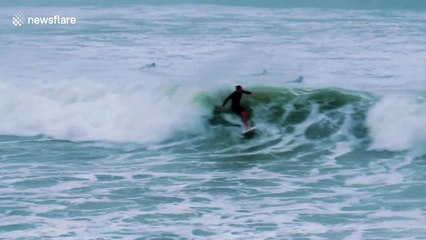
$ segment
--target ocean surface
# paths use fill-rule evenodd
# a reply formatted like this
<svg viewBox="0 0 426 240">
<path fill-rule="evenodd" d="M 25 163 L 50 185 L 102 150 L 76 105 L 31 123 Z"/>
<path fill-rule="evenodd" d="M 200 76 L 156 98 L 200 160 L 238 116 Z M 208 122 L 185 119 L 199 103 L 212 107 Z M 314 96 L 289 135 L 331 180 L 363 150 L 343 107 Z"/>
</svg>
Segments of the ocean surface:
<svg viewBox="0 0 426 240">
<path fill-rule="evenodd" d="M 315 239 L 426 239 L 426 2 L 422 0 L 396 1 L 174 1 L 92 1 L 1 1 L 0 6 L 0 239 Z M 216 108 L 238 83 L 255 95 L 244 96 L 242 102 L 258 131 L 242 136 L 239 118 L 230 111 L 220 112 Z M 12 17 L 16 14 L 31 17 L 61 16 L 77 18 L 76 25 L 12 25 Z"/>
</svg>

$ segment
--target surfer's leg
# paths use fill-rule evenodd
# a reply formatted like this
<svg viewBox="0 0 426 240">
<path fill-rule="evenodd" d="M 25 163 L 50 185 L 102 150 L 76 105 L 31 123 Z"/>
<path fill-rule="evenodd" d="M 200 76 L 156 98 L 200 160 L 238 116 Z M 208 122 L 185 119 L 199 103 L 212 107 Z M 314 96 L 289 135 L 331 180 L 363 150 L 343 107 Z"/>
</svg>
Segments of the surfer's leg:
<svg viewBox="0 0 426 240">
<path fill-rule="evenodd" d="M 243 124 L 245 129 L 249 129 L 248 120 L 248 116 L 246 112 L 245 111 L 241 111 L 240 114 Z"/>
<path fill-rule="evenodd" d="M 239 107 L 233 108 L 233 110 L 235 113 L 241 117 L 243 124 L 245 130 L 249 129 L 248 120 L 248 115 L 244 108 L 240 106 Z"/>
</svg>

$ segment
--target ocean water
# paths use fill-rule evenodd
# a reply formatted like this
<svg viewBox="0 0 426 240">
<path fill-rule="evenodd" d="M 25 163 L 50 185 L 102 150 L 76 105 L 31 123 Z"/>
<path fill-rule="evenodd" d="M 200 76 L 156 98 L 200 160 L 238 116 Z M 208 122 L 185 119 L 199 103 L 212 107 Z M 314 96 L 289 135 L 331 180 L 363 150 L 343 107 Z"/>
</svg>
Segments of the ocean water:
<svg viewBox="0 0 426 240">
<path fill-rule="evenodd" d="M 424 1 L 330 1 L 305 1 L 200 1 L 86 1 L 1 1 L 0 10 L 0 239 L 426 239 L 426 7 Z M 242 98 L 257 132 L 249 136 L 241 135 L 240 120 L 229 111 L 219 112 L 215 109 L 238 83 L 256 94 Z M 12 25 L 14 14 L 29 16 L 53 16 L 76 17 L 76 25 Z"/>
</svg>

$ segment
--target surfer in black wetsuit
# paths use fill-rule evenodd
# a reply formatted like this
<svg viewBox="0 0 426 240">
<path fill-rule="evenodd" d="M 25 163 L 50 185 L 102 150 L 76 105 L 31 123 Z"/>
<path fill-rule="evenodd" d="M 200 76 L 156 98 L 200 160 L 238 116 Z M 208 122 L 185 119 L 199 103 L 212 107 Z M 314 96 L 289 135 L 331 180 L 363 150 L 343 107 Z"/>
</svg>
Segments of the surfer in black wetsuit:
<svg viewBox="0 0 426 240">
<path fill-rule="evenodd" d="M 245 91 L 239 84 L 237 87 L 236 85 L 236 90 L 227 97 L 224 101 L 221 108 L 223 111 L 224 106 L 226 105 L 227 101 L 231 99 L 232 100 L 232 104 L 231 108 L 235 113 L 241 117 L 245 129 L 249 129 L 248 121 L 248 117 L 247 113 L 244 108 L 240 105 L 242 94 L 247 94 L 252 95 L 253 93 L 249 91 Z"/>
</svg>

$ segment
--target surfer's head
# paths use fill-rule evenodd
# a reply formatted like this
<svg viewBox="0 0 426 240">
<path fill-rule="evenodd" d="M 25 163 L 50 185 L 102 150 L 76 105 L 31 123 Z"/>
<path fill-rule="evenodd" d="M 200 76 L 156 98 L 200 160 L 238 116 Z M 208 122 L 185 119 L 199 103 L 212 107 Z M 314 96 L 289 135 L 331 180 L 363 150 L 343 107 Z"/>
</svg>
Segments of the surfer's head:
<svg viewBox="0 0 426 240">
<path fill-rule="evenodd" d="M 243 91 L 243 88 L 239 85 L 236 86 L 236 91 L 240 93 Z"/>
</svg>

